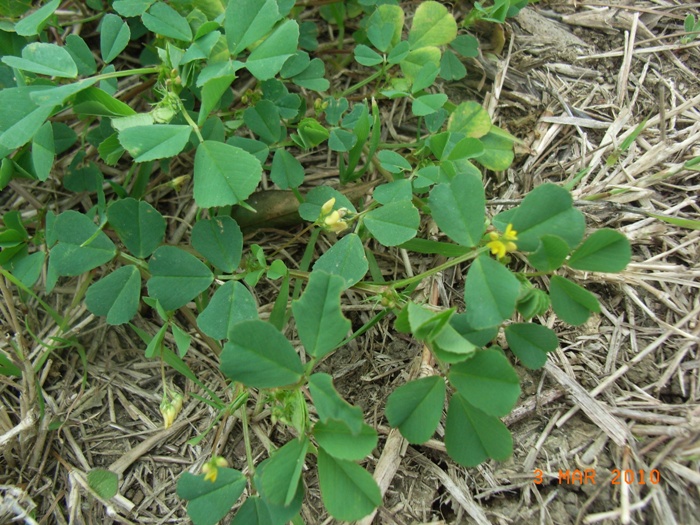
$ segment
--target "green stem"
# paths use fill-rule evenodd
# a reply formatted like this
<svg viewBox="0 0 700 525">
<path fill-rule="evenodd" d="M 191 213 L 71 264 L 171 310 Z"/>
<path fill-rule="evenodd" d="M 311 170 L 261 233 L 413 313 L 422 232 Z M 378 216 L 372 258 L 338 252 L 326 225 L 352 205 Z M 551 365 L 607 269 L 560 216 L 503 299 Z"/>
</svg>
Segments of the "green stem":
<svg viewBox="0 0 700 525">
<path fill-rule="evenodd" d="M 191 117 L 180 99 L 178 97 L 178 103 L 180 110 L 188 124 L 190 125 L 197 136 L 201 144 L 204 140 L 198 125 L 194 121 Z"/>
<path fill-rule="evenodd" d="M 99 75 L 92 77 L 95 81 L 100 81 L 113 78 L 117 78 L 130 76 L 143 75 L 158 73 L 161 71 L 161 67 L 150 67 L 146 68 L 141 68 L 133 69 L 122 71 L 116 71 Z"/>
<path fill-rule="evenodd" d="M 245 449 L 249 473 L 249 478 L 253 492 L 255 489 L 253 479 L 255 468 L 253 457 L 248 425 L 248 419 L 246 407 L 246 403 L 240 406 L 241 421 L 243 432 Z"/>
<path fill-rule="evenodd" d="M 481 247 L 453 259 L 415 276 L 408 278 L 388 283 L 393 289 L 402 288 L 416 282 L 422 281 L 423 279 L 469 260 L 474 259 L 489 250 L 487 247 Z"/>
<path fill-rule="evenodd" d="M 73 26 L 75 25 L 88 23 L 92 21 L 98 20 L 103 17 L 105 13 L 103 12 L 87 17 L 80 19 L 72 20 L 68 20 L 64 22 L 60 22 L 58 25 L 61 27 Z"/>
<path fill-rule="evenodd" d="M 137 258 L 124 252 L 119 252 L 118 257 L 127 261 L 130 263 L 135 265 L 140 268 L 144 270 L 148 270 L 148 265 L 144 260 Z"/>
<path fill-rule="evenodd" d="M 344 97 L 356 91 L 366 85 L 372 82 L 381 76 L 386 73 L 385 66 L 382 66 L 381 68 L 371 75 L 339 94 L 338 97 Z"/>
</svg>

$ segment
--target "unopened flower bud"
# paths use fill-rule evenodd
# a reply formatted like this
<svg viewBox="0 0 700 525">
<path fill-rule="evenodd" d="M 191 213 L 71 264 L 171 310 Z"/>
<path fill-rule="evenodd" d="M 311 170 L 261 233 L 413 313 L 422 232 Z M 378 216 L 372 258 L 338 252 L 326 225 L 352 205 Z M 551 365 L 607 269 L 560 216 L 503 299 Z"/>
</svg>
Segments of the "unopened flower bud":
<svg viewBox="0 0 700 525">
<path fill-rule="evenodd" d="M 172 397 L 172 404 L 178 413 L 181 411 L 184 399 L 182 395 L 178 393 L 175 393 Z"/>
<path fill-rule="evenodd" d="M 324 203 L 321 209 L 321 215 L 323 216 L 327 215 L 332 211 L 336 201 L 335 197 L 333 197 Z"/>
<path fill-rule="evenodd" d="M 164 428 L 166 429 L 170 427 L 176 419 L 178 411 L 177 411 L 175 406 L 171 403 L 167 401 L 163 401 L 160 405 L 160 411 L 164 421 Z"/>
</svg>

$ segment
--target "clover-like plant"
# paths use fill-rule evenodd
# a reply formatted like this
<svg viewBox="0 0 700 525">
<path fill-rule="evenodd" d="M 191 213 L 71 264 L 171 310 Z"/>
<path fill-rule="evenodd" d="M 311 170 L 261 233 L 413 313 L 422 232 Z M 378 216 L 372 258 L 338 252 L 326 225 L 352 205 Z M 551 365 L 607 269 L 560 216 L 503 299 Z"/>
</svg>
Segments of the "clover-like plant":
<svg viewBox="0 0 700 525">
<path fill-rule="evenodd" d="M 32 12 L 3 22 L 0 104 L 0 188 L 17 187 L 15 179 L 27 179 L 83 195 L 86 211 L 68 210 L 57 214 L 48 206 L 24 215 L 12 210 L 3 216 L 1 273 L 28 297 L 50 292 L 63 277 L 84 276 L 76 299 L 111 325 L 130 323 L 144 303 L 163 321 L 155 335 L 133 328 L 144 341 L 145 358 L 161 359 L 203 389 L 203 403 L 240 417 L 248 457 L 247 472 L 230 467 L 224 458 L 210 458 L 199 474 L 184 472 L 176 486 L 195 524 L 213 524 L 226 515 L 246 491 L 233 523 L 285 523 L 298 515 L 304 496 L 304 465 L 316 466 L 324 506 L 335 519 L 350 521 L 362 518 L 382 503 L 380 489 L 360 463 L 377 446 L 377 431 L 336 390 L 332 377 L 316 367 L 328 355 L 385 318 L 428 348 L 436 365 L 392 392 L 385 409 L 386 418 L 412 444 L 432 438 L 448 402 L 444 439 L 448 454 L 459 464 L 472 467 L 490 458 L 502 460 L 512 455 L 512 436 L 500 419 L 512 410 L 521 392 L 513 363 L 539 369 L 558 344 L 556 333 L 536 320 L 551 308 L 562 321 L 579 326 L 600 309 L 595 295 L 575 282 L 576 272 L 619 272 L 628 264 L 631 248 L 623 235 L 610 229 L 589 232 L 568 191 L 552 183 L 534 188 L 517 207 L 489 217 L 483 170 L 505 171 L 512 163 L 514 137 L 493 124 L 486 110 L 474 101 L 452 102 L 435 87 L 437 81 L 462 78 L 466 72 L 460 57 L 476 53 L 476 42 L 443 4 L 428 0 L 418 5 L 407 28 L 405 10 L 395 2 L 350 0 L 323 7 L 322 15 L 344 31 L 352 26 L 356 43 L 349 58 L 365 68 L 366 76 L 342 91 L 327 80 L 326 67 L 345 67 L 348 62 L 320 59 L 315 26 L 291 0 L 241 0 L 167 3 L 159 0 L 115 0 L 109 12 L 99 9 L 84 22 L 99 22 L 99 55 L 76 33 L 54 38 L 69 21 L 54 0 Z M 285 193 L 288 219 L 308 222 L 308 244 L 302 259 L 291 264 L 261 245 L 244 249 L 243 233 L 253 212 L 265 214 L 264 198 L 254 202 L 263 176 Z M 377 245 L 444 257 L 444 263 L 417 275 L 387 282 L 372 253 Z M 465 268 L 464 307 L 427 305 L 412 293 L 421 282 L 449 267 Z M 186 364 L 193 330 L 220 360 L 220 371 L 230 382 L 232 401 L 225 402 L 203 384 Z M 255 465 L 247 421 L 269 406 L 272 420 L 296 436 Z M 154 206 L 153 196 L 163 190 L 181 191 L 190 188 L 197 211 L 186 243 L 170 236 L 180 223 Z M 411 144 L 383 142 L 381 104 L 401 98 L 408 102 L 418 132 Z M 307 170 L 301 152 L 323 150 L 337 163 L 340 187 L 318 186 L 304 193 Z M 343 312 L 343 297 L 349 288 L 366 295 L 378 305 L 372 320 L 353 332 Z M 279 292 L 268 319 L 261 319 L 250 288 L 273 279 Z M 178 417 L 183 397 L 163 380 L 162 412 L 167 427 Z M 497 2 L 491 9 L 475 4 L 476 17 L 501 22 L 525 2 Z M 132 42 L 143 48 L 141 68 L 114 67 Z M 0 357 L 0 373 L 22 375 L 19 353 Z M 422 217 L 430 217 L 442 233 L 435 239 L 422 234 Z M 192 176 L 175 176 L 173 159 L 192 163 Z M 333 246 L 316 258 L 316 242 L 323 235 Z M 349 96 L 368 85 L 374 97 L 360 100 Z M 115 83 L 121 77 L 138 82 L 136 92 Z M 61 327 L 67 321 L 41 301 Z M 63 178 L 55 168 L 58 158 L 66 160 Z M 109 166 L 129 166 L 122 177 Z M 253 392 L 259 401 L 254 408 L 247 403 Z M 302 348 L 295 348 L 289 337 L 297 336 Z M 495 341 L 507 341 L 507 352 Z"/>
</svg>

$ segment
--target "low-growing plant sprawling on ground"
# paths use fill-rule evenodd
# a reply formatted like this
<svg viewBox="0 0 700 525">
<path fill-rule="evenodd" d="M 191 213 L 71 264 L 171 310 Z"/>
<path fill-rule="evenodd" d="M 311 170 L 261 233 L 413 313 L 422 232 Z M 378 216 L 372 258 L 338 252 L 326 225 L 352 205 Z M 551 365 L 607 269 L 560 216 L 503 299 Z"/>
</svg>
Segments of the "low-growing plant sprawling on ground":
<svg viewBox="0 0 700 525">
<path fill-rule="evenodd" d="M 433 1 L 147 0 L 14 2 L 0 4 L 0 162 L 2 338 L 0 350 L 0 444 L 5 464 L 0 515 L 35 522 L 161 522 L 185 519 L 204 525 L 230 517 L 236 524 L 345 521 L 461 520 L 464 511 L 476 522 L 535 520 L 532 499 L 543 523 L 610 519 L 688 523 L 698 514 L 697 491 L 683 500 L 684 484 L 697 483 L 697 301 L 673 297 L 668 286 L 697 289 L 697 270 L 682 271 L 696 253 L 698 142 L 697 90 L 678 92 L 697 64 L 695 14 L 648 8 L 585 22 L 576 11 L 542 17 L 523 0 L 451 5 Z M 580 65 L 552 63 L 547 71 L 577 79 L 566 90 L 556 76 L 529 79 L 510 72 L 516 23 L 533 35 L 531 52 L 553 37 L 562 57 L 588 45 L 560 23 L 629 31 L 619 58 L 614 104 L 586 112 L 565 101 L 567 90 L 585 93 L 575 104 L 589 106 L 611 91 L 605 77 Z M 639 13 L 653 14 L 676 30 L 652 57 L 668 54 L 678 79 L 657 76 L 654 95 L 645 86 L 651 63 L 640 64 L 633 45 L 655 41 Z M 493 492 L 518 491 L 511 509 L 494 507 L 485 488 L 476 501 L 465 485 L 464 473 L 480 472 Z M 574 408 L 555 412 L 541 428 L 515 423 L 567 394 Z M 547 458 L 545 441 L 570 419 L 580 432 Z M 632 379 L 647 357 L 663 372 L 641 386 Z M 421 500 L 410 475 L 440 482 Z M 524 115 L 528 104 L 558 107 L 562 115 Z M 579 153 L 557 150 L 555 138 L 564 128 Z M 562 483 L 587 497 L 580 511 L 559 488 Z M 672 337 L 681 337 L 673 354 L 653 354 Z M 676 189 L 689 192 L 664 204 L 657 196 Z M 657 254 L 648 245 L 650 224 L 660 236 Z M 666 331 L 655 338 L 644 332 L 650 320 Z M 624 395 L 609 388 L 622 378 L 630 384 Z M 655 98 L 656 108 L 641 108 L 637 98 Z M 488 77 L 493 83 L 486 99 L 478 93 Z M 483 469 L 506 465 L 497 480 Z"/>
</svg>

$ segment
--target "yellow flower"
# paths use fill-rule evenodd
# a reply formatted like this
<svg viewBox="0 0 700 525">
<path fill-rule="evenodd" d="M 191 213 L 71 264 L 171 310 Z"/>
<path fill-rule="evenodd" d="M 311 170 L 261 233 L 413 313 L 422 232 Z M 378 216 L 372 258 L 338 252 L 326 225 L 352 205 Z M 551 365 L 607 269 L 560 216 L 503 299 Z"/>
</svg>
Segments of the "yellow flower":
<svg viewBox="0 0 700 525">
<path fill-rule="evenodd" d="M 202 466 L 201 471 L 205 474 L 204 481 L 211 481 L 213 484 L 216 480 L 218 475 L 218 467 L 228 467 L 228 463 L 226 459 L 222 457 L 218 456 L 213 456 L 211 460 L 210 460 Z"/>
<path fill-rule="evenodd" d="M 490 248 L 492 254 L 495 255 L 499 259 L 504 258 L 506 254 L 517 250 L 517 245 L 512 241 L 517 241 L 517 232 L 513 229 L 512 224 L 508 224 L 504 233 L 501 235 L 497 232 L 488 233 L 491 241 L 487 243 L 487 247 Z"/>
<path fill-rule="evenodd" d="M 329 215 L 325 217 L 324 221 L 325 225 L 331 227 L 337 223 L 341 218 L 340 214 L 338 210 L 333 210 Z"/>
<path fill-rule="evenodd" d="M 343 231 L 348 228 L 348 226 L 347 222 L 343 220 L 339 220 L 329 227 L 331 231 L 335 233 L 339 233 Z"/>
</svg>

